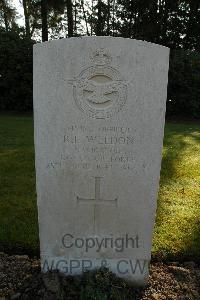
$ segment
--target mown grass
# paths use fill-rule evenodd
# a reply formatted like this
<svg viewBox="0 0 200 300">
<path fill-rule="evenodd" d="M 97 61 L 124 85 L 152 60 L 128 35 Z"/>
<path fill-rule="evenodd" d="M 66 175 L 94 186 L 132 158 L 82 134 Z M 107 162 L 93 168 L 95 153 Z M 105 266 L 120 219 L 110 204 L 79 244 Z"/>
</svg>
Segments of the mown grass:
<svg viewBox="0 0 200 300">
<path fill-rule="evenodd" d="M 20 245 L 26 248 L 37 249 L 39 244 L 38 237 L 38 227 L 36 201 L 35 182 L 34 154 L 33 133 L 33 121 L 32 117 L 12 116 L 7 116 L 1 115 L 0 118 L 0 243 L 10 246 Z"/>
<path fill-rule="evenodd" d="M 200 124 L 190 123 L 183 124 L 167 123 L 165 127 L 165 132 L 162 164 L 158 202 L 157 216 L 156 221 L 153 244 L 153 253 L 164 257 L 171 258 L 175 257 L 183 258 L 200 259 Z"/>
<path fill-rule="evenodd" d="M 157 214 L 153 243 L 153 256 L 166 259 L 179 258 L 185 258 L 200 259 L 200 123 L 171 123 L 166 124 L 165 129 L 165 133 L 162 165 Z M 20 245 L 27 249 L 34 251 L 39 248 L 38 228 L 35 185 L 34 152 L 33 139 L 33 118 L 28 116 L 0 115 L 0 245 L 9 245 L 13 247 Z"/>
</svg>

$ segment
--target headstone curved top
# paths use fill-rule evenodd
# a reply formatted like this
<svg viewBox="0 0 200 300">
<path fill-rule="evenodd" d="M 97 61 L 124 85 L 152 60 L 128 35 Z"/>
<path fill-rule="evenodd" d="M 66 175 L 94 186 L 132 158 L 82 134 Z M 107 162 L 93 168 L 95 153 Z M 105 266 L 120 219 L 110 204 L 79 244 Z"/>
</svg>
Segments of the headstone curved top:
<svg viewBox="0 0 200 300">
<path fill-rule="evenodd" d="M 152 234 L 155 216 L 157 192 L 159 180 L 167 87 L 169 49 L 155 44 L 130 39 L 107 37 L 84 37 L 57 40 L 34 45 L 34 116 L 37 190 L 42 270 L 57 269 L 68 274 L 74 274 L 105 265 L 118 275 L 130 279 L 140 286 L 148 279 L 148 265 L 151 253 Z"/>
</svg>

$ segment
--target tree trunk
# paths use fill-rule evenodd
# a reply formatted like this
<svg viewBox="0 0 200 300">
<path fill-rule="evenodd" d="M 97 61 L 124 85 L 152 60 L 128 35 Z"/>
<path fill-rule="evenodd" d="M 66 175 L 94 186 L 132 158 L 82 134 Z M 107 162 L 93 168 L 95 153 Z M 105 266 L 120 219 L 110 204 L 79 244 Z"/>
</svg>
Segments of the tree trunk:
<svg viewBox="0 0 200 300">
<path fill-rule="evenodd" d="M 2 3 L 2 7 L 4 22 L 6 31 L 10 30 L 9 29 L 9 25 L 7 13 L 7 6 L 5 0 L 3 0 Z"/>
<path fill-rule="evenodd" d="M 87 19 L 84 7 L 84 0 L 81 0 L 82 12 L 83 10 L 83 15 L 85 22 L 86 26 L 86 30 L 88 37 L 90 35 L 89 32 Z"/>
<path fill-rule="evenodd" d="M 42 26 L 42 39 L 43 43 L 44 41 L 48 41 L 48 26 L 47 17 L 48 13 L 47 0 L 41 0 L 41 10 Z"/>
<path fill-rule="evenodd" d="M 108 7 L 107 16 L 107 36 L 109 36 L 110 32 L 110 0 L 108 0 L 107 3 Z"/>
<path fill-rule="evenodd" d="M 27 38 L 30 38 L 31 37 L 30 30 L 29 14 L 29 9 L 27 5 L 27 0 L 23 0 L 23 6 L 24 12 L 25 22 L 26 34 Z"/>
<path fill-rule="evenodd" d="M 98 17 L 97 24 L 97 28 L 96 32 L 97 36 L 100 36 L 102 33 L 102 1 L 100 0 L 98 0 Z"/>
<path fill-rule="evenodd" d="M 74 34 L 77 35 L 77 5 L 76 0 L 75 0 L 74 7 Z"/>
<path fill-rule="evenodd" d="M 67 17 L 68 21 L 67 19 L 68 25 L 68 37 L 73 37 L 73 15 L 72 6 L 72 2 L 71 0 L 67 0 L 66 2 L 67 10 Z"/>
<path fill-rule="evenodd" d="M 200 5 L 199 1 L 193 0 L 191 0 L 189 3 L 190 10 L 189 11 L 189 17 L 187 22 L 186 31 L 185 41 L 186 41 L 187 48 L 192 49 L 196 48 L 196 49 L 198 52 L 200 48 L 199 29 L 199 21 L 198 23 L 199 17 Z"/>
<path fill-rule="evenodd" d="M 113 0 L 112 9 L 112 28 L 113 32 L 112 35 L 115 36 L 115 0 Z"/>
<path fill-rule="evenodd" d="M 148 27 L 149 25 L 151 29 L 150 33 L 150 37 L 153 42 L 158 43 L 159 43 L 160 29 L 158 25 L 158 21 L 159 22 L 157 14 L 158 14 L 158 4 L 159 4 L 157 0 L 151 0 L 150 4 L 149 5 L 149 23 L 145 25 Z"/>
<path fill-rule="evenodd" d="M 134 4 L 132 1 L 130 4 L 130 11 L 131 9 L 129 20 L 128 32 L 128 36 L 126 37 L 131 38 L 132 38 L 133 34 L 132 30 L 133 26 L 134 17 L 135 9 Z"/>
<path fill-rule="evenodd" d="M 7 15 L 5 11 L 4 13 L 4 21 L 6 32 L 8 32 L 9 27 L 8 22 Z"/>
<path fill-rule="evenodd" d="M 90 23 L 91 29 L 91 37 L 93 34 L 93 13 L 94 7 L 93 0 L 91 0 L 91 6 L 92 4 L 91 11 L 91 25 Z"/>
</svg>

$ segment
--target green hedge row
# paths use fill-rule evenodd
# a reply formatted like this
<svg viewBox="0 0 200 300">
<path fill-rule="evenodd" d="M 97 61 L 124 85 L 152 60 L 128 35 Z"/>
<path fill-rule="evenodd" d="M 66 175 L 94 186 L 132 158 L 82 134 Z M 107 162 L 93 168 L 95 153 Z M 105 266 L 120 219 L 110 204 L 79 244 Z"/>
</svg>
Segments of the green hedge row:
<svg viewBox="0 0 200 300">
<path fill-rule="evenodd" d="M 4 29 L 0 29 L 0 109 L 3 110 L 26 111 L 32 111 L 32 55 L 32 48 L 34 42 L 22 37 L 18 33 L 10 31 L 6 33 Z M 183 50 L 171 50 L 170 60 L 169 81 L 168 88 L 167 111 L 167 116 L 176 115 L 198 118 L 200 115 L 200 53 Z"/>
<path fill-rule="evenodd" d="M 33 55 L 32 51 L 33 47 L 33 42 L 28 39 L 20 37 L 18 33 L 11 31 L 7 33 L 3 30 L 0 30 L 0 109 L 3 110 L 26 111 L 32 111 L 32 83 L 33 79 L 32 75 L 33 71 L 32 63 Z"/>
<path fill-rule="evenodd" d="M 200 53 L 183 50 L 171 50 L 170 60 L 169 77 L 168 88 L 167 111 L 167 115 L 179 115 L 191 117 L 196 118 L 200 118 Z"/>
</svg>

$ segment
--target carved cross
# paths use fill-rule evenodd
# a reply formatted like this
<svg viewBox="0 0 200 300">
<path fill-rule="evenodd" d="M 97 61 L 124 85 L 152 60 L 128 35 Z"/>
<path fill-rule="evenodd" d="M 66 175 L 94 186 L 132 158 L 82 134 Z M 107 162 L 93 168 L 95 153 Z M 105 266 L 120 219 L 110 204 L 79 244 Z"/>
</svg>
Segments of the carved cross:
<svg viewBox="0 0 200 300">
<path fill-rule="evenodd" d="M 94 232 L 95 234 L 97 230 L 96 226 L 97 227 L 96 221 L 97 215 L 97 206 L 102 204 L 105 205 L 113 206 L 117 206 L 117 198 L 110 200 L 112 199 L 105 199 L 101 198 L 100 193 L 100 182 L 102 177 L 95 177 L 95 197 L 93 198 L 88 199 L 86 198 L 82 198 L 77 196 L 77 203 L 79 203 L 81 202 L 94 204 Z"/>
</svg>

